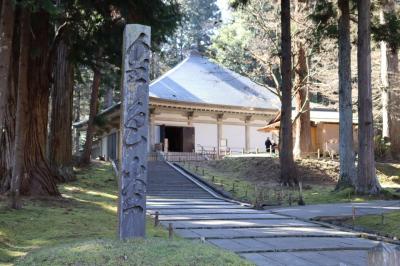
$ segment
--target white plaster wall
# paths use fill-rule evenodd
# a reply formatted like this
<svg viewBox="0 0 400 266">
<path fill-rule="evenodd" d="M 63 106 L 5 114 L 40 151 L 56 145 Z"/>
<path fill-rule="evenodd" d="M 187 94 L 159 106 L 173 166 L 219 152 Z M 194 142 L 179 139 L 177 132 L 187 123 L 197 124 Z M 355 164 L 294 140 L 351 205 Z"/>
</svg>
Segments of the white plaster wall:
<svg viewBox="0 0 400 266">
<path fill-rule="evenodd" d="M 155 144 L 160 143 L 160 126 L 158 125 L 156 126 L 154 126 L 154 142 Z"/>
<path fill-rule="evenodd" d="M 195 147 L 196 151 L 201 149 L 200 145 L 206 149 L 206 150 L 210 150 L 217 147 L 217 126 L 216 124 L 194 123 L 193 122 L 193 126 L 195 127 Z"/>
<path fill-rule="evenodd" d="M 103 136 L 101 140 L 101 155 L 106 156 L 107 154 L 107 142 L 108 134 L 107 136 Z"/>
<path fill-rule="evenodd" d="M 223 139 L 227 139 L 227 146 L 233 151 L 241 151 L 245 146 L 245 127 L 243 124 L 242 126 L 236 125 L 227 125 L 223 124 L 222 127 L 222 137 Z"/>
<path fill-rule="evenodd" d="M 258 148 L 261 150 L 264 150 L 265 148 L 265 142 L 268 136 L 272 142 L 272 134 L 270 133 L 260 132 L 256 130 L 260 127 L 258 127 L 250 126 L 250 130 L 249 128 L 250 134 L 250 150 L 254 150 Z"/>
</svg>

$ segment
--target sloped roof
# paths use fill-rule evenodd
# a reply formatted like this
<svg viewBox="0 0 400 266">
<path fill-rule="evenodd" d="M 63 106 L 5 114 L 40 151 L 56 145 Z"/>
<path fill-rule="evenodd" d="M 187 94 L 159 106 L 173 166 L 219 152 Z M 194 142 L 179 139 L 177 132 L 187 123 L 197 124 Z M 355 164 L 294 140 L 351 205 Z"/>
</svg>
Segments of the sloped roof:
<svg viewBox="0 0 400 266">
<path fill-rule="evenodd" d="M 323 123 L 339 123 L 339 112 L 336 110 L 328 108 L 311 108 L 310 113 L 310 118 L 311 122 L 318 123 L 322 122 Z M 278 130 L 280 126 L 281 116 L 280 110 L 271 121 L 269 121 L 266 126 L 256 129 L 259 131 L 270 132 L 268 131 Z M 358 119 L 357 114 L 353 114 L 353 124 L 358 124 Z M 292 110 L 292 119 L 297 116 L 297 112 L 296 110 Z"/>
<path fill-rule="evenodd" d="M 197 52 L 192 52 L 191 55 L 175 67 L 150 84 L 150 96 L 163 99 L 188 102 L 214 104 L 235 106 L 252 108 L 278 109 L 280 105 L 278 97 L 266 88 L 253 82 L 249 79 L 212 62 L 207 58 L 202 56 Z"/>
</svg>

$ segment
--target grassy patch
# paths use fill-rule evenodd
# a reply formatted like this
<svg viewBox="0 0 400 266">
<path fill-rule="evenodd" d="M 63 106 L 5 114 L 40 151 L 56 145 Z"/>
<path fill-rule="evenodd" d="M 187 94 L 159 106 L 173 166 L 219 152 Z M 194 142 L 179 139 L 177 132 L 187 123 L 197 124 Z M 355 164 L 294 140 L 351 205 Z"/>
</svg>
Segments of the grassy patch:
<svg viewBox="0 0 400 266">
<path fill-rule="evenodd" d="M 104 249 L 111 243 L 115 243 L 117 224 L 117 183 L 110 165 L 106 163 L 97 163 L 86 169 L 79 169 L 78 174 L 78 181 L 65 184 L 59 186 L 63 199 L 45 199 L 39 200 L 23 199 L 23 209 L 18 211 L 9 209 L 4 201 L 0 203 L 0 265 L 13 263 L 19 258 L 36 249 L 41 248 L 39 255 L 43 257 L 48 247 L 52 247 L 62 244 L 70 247 L 69 254 L 73 258 L 73 252 L 80 249 L 72 246 L 86 245 L 82 243 L 93 243 L 94 247 L 101 246 L 101 243 L 105 243 Z M 148 238 L 167 238 L 168 232 L 160 228 L 154 228 L 152 220 L 148 218 L 147 233 Z M 61 247 L 53 251 L 63 250 L 68 252 Z M 92 251 L 96 254 L 96 248 Z M 150 247 L 155 246 L 151 243 Z"/>
<path fill-rule="evenodd" d="M 252 265 L 238 258 L 237 255 L 220 250 L 208 244 L 202 244 L 180 240 L 174 241 L 154 239 L 138 240 L 123 242 L 112 240 L 97 240 L 84 242 L 75 244 L 63 245 L 57 247 L 34 252 L 18 262 L 16 265 L 24 265 L 28 266 L 33 265 L 46 265 L 50 266 L 55 265 L 161 265 Z"/>
<path fill-rule="evenodd" d="M 400 240 L 400 211 L 396 211 L 389 213 L 385 213 L 382 221 L 382 215 L 371 215 L 356 217 L 354 225 L 365 229 L 372 232 L 376 233 L 380 235 L 391 237 L 395 237 Z M 353 220 L 348 220 L 345 224 L 353 225 Z"/>
<path fill-rule="evenodd" d="M 292 189 L 284 188 L 279 185 L 279 162 L 277 158 L 229 158 L 219 161 L 213 161 L 181 164 L 180 165 L 202 177 L 206 180 L 213 183 L 221 189 L 231 194 L 234 199 L 258 205 L 288 205 L 291 203 L 296 204 L 299 198 L 299 188 Z M 352 189 L 346 189 L 338 192 L 334 191 L 338 174 L 338 162 L 329 160 L 304 159 L 306 160 L 297 161 L 300 177 L 303 187 L 303 198 L 307 204 L 331 203 L 346 202 L 360 202 L 379 199 L 391 199 L 400 198 L 400 193 L 395 191 L 400 187 L 400 164 L 387 164 L 381 163 L 377 164 L 378 171 L 377 171 L 381 184 L 385 190 L 380 196 L 374 197 L 356 195 Z"/>
</svg>

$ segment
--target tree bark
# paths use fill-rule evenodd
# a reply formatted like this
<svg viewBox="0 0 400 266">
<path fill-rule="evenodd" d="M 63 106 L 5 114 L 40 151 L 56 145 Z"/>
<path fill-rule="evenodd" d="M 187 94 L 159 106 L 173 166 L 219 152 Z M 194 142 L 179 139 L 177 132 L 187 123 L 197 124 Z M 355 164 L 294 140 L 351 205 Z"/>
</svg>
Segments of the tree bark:
<svg viewBox="0 0 400 266">
<path fill-rule="evenodd" d="M 54 171 L 58 172 L 61 178 L 60 182 L 66 182 L 74 180 L 74 175 L 72 167 L 72 118 L 73 86 L 73 66 L 69 59 L 69 49 L 65 41 L 61 40 L 57 48 L 54 75 L 54 83 L 51 95 L 51 106 L 52 104 L 49 136 L 48 151 L 48 156 L 50 165 Z"/>
<path fill-rule="evenodd" d="M 11 0 L 1 1 L 0 22 L 0 87 L 0 170 L 0 193 L 2 193 L 9 190 L 11 181 L 12 171 L 13 145 L 14 147 L 15 107 L 15 88 L 13 80 L 12 60 L 13 50 L 15 11 Z"/>
<path fill-rule="evenodd" d="M 281 118 L 280 135 L 280 149 L 281 181 L 284 185 L 291 186 L 299 181 L 297 181 L 296 169 L 293 156 L 292 122 L 291 118 L 292 112 L 292 105 L 291 101 L 292 95 L 292 75 L 291 46 L 291 33 L 290 0 L 281 0 L 281 24 L 282 30 L 281 51 L 282 59 L 281 63 L 282 85 L 281 89 L 282 93 Z"/>
<path fill-rule="evenodd" d="M 399 136 L 400 128 L 400 93 L 399 78 L 398 55 L 398 49 L 396 45 L 391 45 L 383 41 L 380 42 L 381 49 L 381 62 L 382 104 L 382 136 L 386 140 L 390 141 L 390 152 L 387 156 L 397 160 L 400 159 L 400 140 Z M 387 0 L 382 2 L 382 7 L 380 11 L 380 23 L 385 25 L 385 14 L 395 14 L 396 10 L 396 1 L 392 0 Z"/>
<path fill-rule="evenodd" d="M 24 164 L 24 151 L 27 141 L 26 128 L 28 125 L 29 101 L 28 78 L 28 68 L 30 44 L 30 34 L 29 30 L 30 22 L 30 13 L 25 7 L 21 11 L 19 20 L 20 22 L 20 49 L 19 58 L 18 89 L 18 95 L 16 115 L 15 146 L 14 159 L 13 157 L 14 164 L 12 174 L 11 189 L 11 207 L 15 209 L 21 208 L 21 204 L 19 199 L 21 186 L 22 182 L 26 182 L 24 174 L 26 170 Z"/>
<path fill-rule="evenodd" d="M 298 117 L 295 122 L 295 133 L 294 158 L 300 158 L 308 154 L 311 150 L 311 128 L 310 111 L 309 94 L 308 96 L 307 79 L 308 73 L 306 57 L 304 48 L 302 43 L 300 41 L 298 44 L 298 49 L 297 62 L 295 72 L 295 83 L 298 88 L 301 88 L 297 92 L 295 96 L 296 102 L 296 110 L 298 114 L 301 113 Z"/>
<path fill-rule="evenodd" d="M 339 115 L 340 119 L 339 128 L 339 143 L 340 165 L 340 174 L 338 183 L 335 189 L 340 189 L 345 187 L 354 186 L 356 177 L 355 160 L 353 137 L 353 125 L 352 102 L 351 66 L 351 51 L 350 28 L 350 13 L 349 0 L 339 0 L 338 2 L 340 13 L 338 24 L 339 38 L 339 47 L 338 51 L 339 67 L 338 71 L 339 79 Z"/>
<path fill-rule="evenodd" d="M 22 180 L 20 191 L 22 195 L 33 196 L 59 196 L 60 194 L 56 185 L 57 175 L 50 169 L 46 156 L 47 133 L 48 117 L 49 93 L 49 53 L 50 55 L 49 46 L 50 42 L 49 37 L 50 27 L 49 18 L 49 14 L 41 10 L 31 15 L 30 27 L 31 35 L 30 54 L 28 66 L 29 66 L 28 81 L 28 98 L 29 100 L 26 109 L 30 111 L 26 113 L 26 124 L 23 124 L 23 128 L 18 134 L 25 133 L 26 140 L 24 150 L 24 166 L 27 178 Z M 21 47 L 25 44 L 21 43 Z"/>
<path fill-rule="evenodd" d="M 388 140 L 390 139 L 389 126 L 389 87 L 388 72 L 387 43 L 384 41 L 380 41 L 380 51 L 381 55 L 380 66 L 381 91 L 382 111 L 382 137 Z M 384 15 L 385 11 L 383 6 L 380 11 L 380 23 L 385 25 L 385 19 Z"/>
<path fill-rule="evenodd" d="M 359 132 L 358 136 L 359 146 L 359 153 L 356 191 L 361 194 L 378 194 L 381 188 L 376 175 L 374 152 L 374 132 L 373 125 L 372 102 L 371 69 L 371 52 L 370 43 L 371 39 L 370 28 L 370 19 L 371 21 L 370 10 L 371 4 L 370 0 L 358 1 L 358 50 L 357 54 L 358 68 L 358 105 Z"/>
<path fill-rule="evenodd" d="M 75 122 L 79 122 L 80 121 L 80 117 L 81 107 L 80 108 L 81 100 L 81 89 L 79 85 L 76 88 L 75 92 L 76 94 L 76 100 L 74 103 L 75 111 L 74 120 Z M 75 153 L 78 154 L 80 149 L 80 130 L 77 128 L 75 128 Z"/>
<path fill-rule="evenodd" d="M 94 71 L 90 104 L 89 119 L 87 125 L 86 139 L 85 141 L 84 148 L 80 162 L 81 165 L 86 165 L 90 163 L 92 146 L 94 133 L 94 127 L 95 129 L 94 121 L 97 114 L 98 99 L 101 76 L 101 75 L 100 71 L 95 67 L 93 71 Z"/>
<path fill-rule="evenodd" d="M 388 55 L 388 77 L 390 90 L 389 91 L 389 128 L 390 150 L 392 159 L 400 160 L 400 138 L 399 134 L 400 130 L 400 87 L 398 57 L 398 49 L 390 49 Z"/>
</svg>

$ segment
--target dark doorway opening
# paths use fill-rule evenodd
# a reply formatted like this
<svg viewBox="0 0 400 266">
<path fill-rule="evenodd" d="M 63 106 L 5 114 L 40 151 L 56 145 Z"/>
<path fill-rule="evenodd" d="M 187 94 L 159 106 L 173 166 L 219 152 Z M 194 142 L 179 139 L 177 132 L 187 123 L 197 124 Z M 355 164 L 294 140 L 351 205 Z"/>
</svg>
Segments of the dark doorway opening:
<svg viewBox="0 0 400 266">
<path fill-rule="evenodd" d="M 168 139 L 168 151 L 175 152 L 193 152 L 195 148 L 195 129 L 192 127 L 186 127 L 166 126 L 162 126 L 160 132 L 160 136 L 161 140 Z"/>
</svg>

